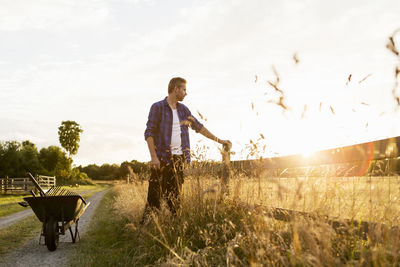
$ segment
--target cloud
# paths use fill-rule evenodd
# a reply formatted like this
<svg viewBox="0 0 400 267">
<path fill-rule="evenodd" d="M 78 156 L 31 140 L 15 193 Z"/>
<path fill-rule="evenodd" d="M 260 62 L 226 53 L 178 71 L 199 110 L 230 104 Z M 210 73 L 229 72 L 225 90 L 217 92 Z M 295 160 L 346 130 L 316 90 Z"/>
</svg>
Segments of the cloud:
<svg viewBox="0 0 400 267">
<path fill-rule="evenodd" d="M 125 3 L 137 5 L 140 4 L 144 4 L 149 5 L 151 6 L 155 4 L 155 0 L 120 0 L 120 1 Z"/>
<path fill-rule="evenodd" d="M 135 127 L 127 123 L 124 125 L 120 124 L 120 125 L 101 124 L 83 125 L 84 129 L 81 139 L 81 146 L 78 153 L 75 158 L 75 164 L 89 164 L 94 163 L 98 164 L 109 163 L 121 163 L 126 160 L 139 159 L 144 160 L 148 153 L 144 153 L 146 146 L 143 135 L 144 127 Z"/>
<path fill-rule="evenodd" d="M 0 31 L 44 30 L 61 30 L 78 29 L 96 26 L 104 22 L 109 15 L 109 9 L 105 1 L 101 0 L 37 0 L 33 1 L 27 0 L 18 1 L 10 0 L 3 0 L 0 4 Z"/>
<path fill-rule="evenodd" d="M 41 143 L 45 141 L 43 138 L 36 136 L 26 132 L 10 132 L 8 133 L 4 133 L 0 135 L 0 142 L 3 141 L 23 141 L 28 140 L 36 144 Z"/>
</svg>

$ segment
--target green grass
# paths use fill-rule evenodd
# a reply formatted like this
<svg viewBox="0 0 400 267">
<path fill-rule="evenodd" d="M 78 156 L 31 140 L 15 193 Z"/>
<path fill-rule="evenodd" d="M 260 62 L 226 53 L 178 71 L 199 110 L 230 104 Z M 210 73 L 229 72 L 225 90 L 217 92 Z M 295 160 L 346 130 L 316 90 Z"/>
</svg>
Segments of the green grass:
<svg viewBox="0 0 400 267">
<path fill-rule="evenodd" d="M 19 222 L 12 225 L 6 228 L 0 229 L 0 256 L 5 254 L 18 247 L 24 243 L 28 240 L 35 237 L 39 237 L 42 223 L 33 215 L 19 221 Z"/>
<path fill-rule="evenodd" d="M 6 216 L 11 214 L 14 213 L 24 210 L 25 208 L 19 205 L 18 202 L 23 201 L 23 197 L 29 196 L 27 194 L 23 195 L 24 194 L 19 194 L 17 195 L 0 195 L 0 217 Z"/>
<path fill-rule="evenodd" d="M 27 196 L 30 194 L 0 194 L 0 206 L 10 204 L 14 204 L 14 203 L 22 200 L 22 198 Z"/>
<path fill-rule="evenodd" d="M 112 190 L 109 190 L 99 204 L 89 226 L 88 231 L 81 240 L 70 259 L 71 259 L 70 266 L 120 266 L 124 258 L 130 253 L 128 252 L 130 238 L 124 234 L 124 227 L 127 221 L 113 211 L 112 207 L 114 202 L 115 192 Z"/>
<path fill-rule="evenodd" d="M 79 194 L 85 193 L 85 198 L 91 197 L 94 193 L 101 191 L 110 187 L 110 185 L 106 184 L 97 184 L 95 185 L 86 185 L 80 186 L 77 188 L 63 187 L 66 188 L 68 190 L 75 192 Z M 86 196 L 89 195 L 91 195 L 90 196 Z"/>
<path fill-rule="evenodd" d="M 6 216 L 25 210 L 26 208 L 23 207 L 16 203 L 9 203 L 11 204 L 0 205 L 0 218 Z M 18 201 L 22 201 L 22 198 L 21 200 Z"/>
</svg>

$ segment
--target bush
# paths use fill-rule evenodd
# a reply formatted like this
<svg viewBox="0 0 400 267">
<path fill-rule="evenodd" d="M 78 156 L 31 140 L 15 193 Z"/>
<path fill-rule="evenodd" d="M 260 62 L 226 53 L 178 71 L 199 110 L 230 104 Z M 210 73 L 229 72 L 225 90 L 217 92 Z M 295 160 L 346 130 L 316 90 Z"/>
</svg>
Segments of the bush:
<svg viewBox="0 0 400 267">
<path fill-rule="evenodd" d="M 86 173 L 82 172 L 80 172 L 79 168 L 73 168 L 70 174 L 67 178 L 60 177 L 59 179 L 59 183 L 57 184 L 66 185 L 71 185 L 75 184 L 84 185 L 92 185 L 94 184 L 92 180 L 90 179 Z"/>
</svg>

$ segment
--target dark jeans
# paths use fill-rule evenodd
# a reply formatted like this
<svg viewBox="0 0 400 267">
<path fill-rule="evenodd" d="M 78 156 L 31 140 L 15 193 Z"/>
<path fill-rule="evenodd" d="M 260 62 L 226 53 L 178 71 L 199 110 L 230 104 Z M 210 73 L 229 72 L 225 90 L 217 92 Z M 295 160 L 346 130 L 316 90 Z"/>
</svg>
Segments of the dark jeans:
<svg viewBox="0 0 400 267">
<path fill-rule="evenodd" d="M 175 214 L 179 208 L 180 204 L 180 194 L 182 189 L 182 185 L 184 181 L 183 173 L 184 157 L 183 155 L 174 155 L 172 158 L 172 164 L 161 162 L 160 170 L 151 169 L 151 174 L 149 182 L 148 193 L 146 208 L 145 212 L 150 208 L 160 208 L 160 202 L 163 197 L 168 205 L 171 212 Z"/>
</svg>

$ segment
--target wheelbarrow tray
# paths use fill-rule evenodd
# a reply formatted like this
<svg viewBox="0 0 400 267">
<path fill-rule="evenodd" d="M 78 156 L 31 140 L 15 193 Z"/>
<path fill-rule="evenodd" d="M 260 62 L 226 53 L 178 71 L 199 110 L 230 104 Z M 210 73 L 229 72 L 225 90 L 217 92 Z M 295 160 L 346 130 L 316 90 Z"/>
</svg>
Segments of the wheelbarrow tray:
<svg viewBox="0 0 400 267">
<path fill-rule="evenodd" d="M 46 222 L 48 218 L 52 218 L 59 222 L 75 222 L 81 216 L 88 206 L 85 201 L 81 196 L 77 195 L 62 195 L 60 196 L 53 196 L 31 197 L 25 197 L 24 199 L 29 205 L 32 209 L 39 220 L 44 223 Z"/>
</svg>

